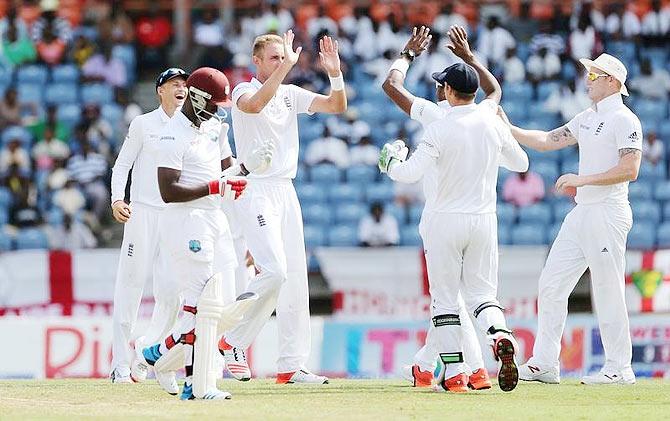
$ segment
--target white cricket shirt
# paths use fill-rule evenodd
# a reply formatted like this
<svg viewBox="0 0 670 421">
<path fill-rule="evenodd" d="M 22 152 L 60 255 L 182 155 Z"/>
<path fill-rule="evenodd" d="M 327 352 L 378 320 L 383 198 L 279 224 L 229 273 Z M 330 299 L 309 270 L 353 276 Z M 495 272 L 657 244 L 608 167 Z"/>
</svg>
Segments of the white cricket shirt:
<svg viewBox="0 0 670 421">
<path fill-rule="evenodd" d="M 210 121 L 204 122 L 199 129 L 181 112 L 177 112 L 165 127 L 160 137 L 161 146 L 157 158 L 157 167 L 162 167 L 174 169 L 181 171 L 179 182 L 185 185 L 200 185 L 219 178 L 221 174 L 221 152 L 220 139 L 227 139 L 219 133 L 227 128 Z M 205 209 L 216 209 L 220 207 L 221 196 L 217 195 L 210 195 L 189 202 L 177 203 L 170 203 L 169 206 L 182 206 Z"/>
<path fill-rule="evenodd" d="M 616 166 L 619 161 L 619 150 L 626 148 L 642 149 L 643 135 L 640 120 L 623 102 L 620 94 L 616 93 L 602 100 L 595 105 L 580 113 L 567 123 L 567 127 L 578 141 L 579 149 L 579 175 L 589 175 L 603 173 Z M 606 202 L 623 202 L 628 203 L 628 181 L 605 186 L 585 186 L 577 188 L 575 200 L 577 204 L 588 204 Z"/>
<path fill-rule="evenodd" d="M 237 85 L 233 91 L 232 96 L 233 105 L 231 111 L 237 157 L 239 162 L 244 163 L 255 148 L 264 140 L 269 140 L 275 143 L 275 150 L 270 168 L 262 174 L 249 174 L 248 178 L 292 178 L 296 176 L 299 151 L 299 143 L 297 115 L 303 113 L 308 113 L 313 100 L 318 94 L 309 91 L 294 85 L 280 85 L 275 94 L 264 108 L 257 114 L 244 113 L 237 107 L 237 102 L 241 96 L 248 93 L 252 95 L 262 87 L 261 82 L 254 78 L 249 82 L 244 82 Z"/>
<path fill-rule="evenodd" d="M 128 132 L 112 170 L 111 187 L 111 202 L 124 199 L 128 175 L 132 167 L 132 180 L 130 194 L 130 201 L 158 208 L 166 207 L 158 190 L 156 159 L 159 146 L 159 134 L 171 118 L 159 107 L 148 113 L 135 117 L 131 122 Z"/>
</svg>

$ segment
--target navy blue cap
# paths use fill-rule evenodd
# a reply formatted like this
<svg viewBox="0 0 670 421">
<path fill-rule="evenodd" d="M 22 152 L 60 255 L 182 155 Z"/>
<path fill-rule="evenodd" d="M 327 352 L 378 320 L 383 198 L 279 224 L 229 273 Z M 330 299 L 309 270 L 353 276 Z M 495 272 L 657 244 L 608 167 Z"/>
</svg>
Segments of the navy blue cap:
<svg viewBox="0 0 670 421">
<path fill-rule="evenodd" d="M 169 68 L 161 73 L 158 77 L 156 81 L 156 89 L 171 79 L 181 76 L 185 80 L 191 75 L 182 69 L 178 68 Z"/>
<path fill-rule="evenodd" d="M 433 79 L 442 85 L 446 84 L 459 92 L 469 94 L 474 94 L 477 90 L 479 86 L 479 76 L 473 67 L 465 63 L 457 63 L 448 67 L 441 72 L 436 72 L 431 75 Z"/>
</svg>

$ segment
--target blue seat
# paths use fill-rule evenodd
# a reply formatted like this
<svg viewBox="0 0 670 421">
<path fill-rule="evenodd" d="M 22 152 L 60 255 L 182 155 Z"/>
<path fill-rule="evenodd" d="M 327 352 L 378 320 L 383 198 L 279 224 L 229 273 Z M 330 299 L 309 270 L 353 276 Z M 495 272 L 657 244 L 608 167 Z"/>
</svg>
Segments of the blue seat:
<svg viewBox="0 0 670 421">
<path fill-rule="evenodd" d="M 577 174 L 579 170 L 579 163 L 578 159 L 571 159 L 569 160 L 565 160 L 562 165 L 561 168 L 561 173 L 564 174 L 570 173 Z"/>
<path fill-rule="evenodd" d="M 498 243 L 504 245 L 510 245 L 511 243 L 511 230 L 509 225 L 501 225 L 499 222 L 497 229 L 498 239 Z"/>
<path fill-rule="evenodd" d="M 555 222 L 552 226 L 548 228 L 547 237 L 550 242 L 553 242 L 556 238 L 559 232 L 562 225 L 560 222 Z"/>
<path fill-rule="evenodd" d="M 13 73 L 11 69 L 0 66 L 0 85 L 7 86 L 12 85 Z"/>
<path fill-rule="evenodd" d="M 122 107 L 115 103 L 110 104 L 106 104 L 101 107 L 101 117 L 107 121 L 114 126 L 121 122 L 124 113 Z"/>
<path fill-rule="evenodd" d="M 342 224 L 342 225 L 331 226 L 328 232 L 328 242 L 329 246 L 334 247 L 350 247 L 357 246 L 359 242 L 358 237 L 358 233 L 357 226 L 347 225 Z"/>
<path fill-rule="evenodd" d="M 346 180 L 350 183 L 355 183 L 366 184 L 374 182 L 379 172 L 377 168 L 373 166 L 361 165 L 355 165 L 348 168 L 345 172 L 346 176 Z"/>
<path fill-rule="evenodd" d="M 538 115 L 534 117 L 527 120 L 525 125 L 529 129 L 542 130 L 547 131 L 552 130 L 560 124 L 560 120 L 558 115 L 550 114 L 545 114 L 543 115 Z"/>
<path fill-rule="evenodd" d="M 517 210 L 515 206 L 509 203 L 497 203 L 497 216 L 499 224 L 508 225 L 512 225 L 516 222 L 517 214 Z"/>
<path fill-rule="evenodd" d="M 95 104 L 102 105 L 112 103 L 114 100 L 114 95 L 113 88 L 109 85 L 104 84 L 100 83 L 96 83 L 92 84 L 86 84 L 81 87 L 81 99 L 84 104 Z"/>
<path fill-rule="evenodd" d="M 320 138 L 323 134 L 324 128 L 323 124 L 316 121 L 311 121 L 307 120 L 302 124 L 299 123 L 300 130 L 299 133 L 300 138 L 300 142 L 305 145 L 309 143 L 315 139 Z"/>
<path fill-rule="evenodd" d="M 503 91 L 508 98 L 514 98 L 517 100 L 527 102 L 531 100 L 533 96 L 533 90 L 532 86 L 528 83 L 503 83 Z"/>
<path fill-rule="evenodd" d="M 393 184 L 389 183 L 372 183 L 367 185 L 366 191 L 366 195 L 368 203 L 373 202 L 389 202 L 393 200 L 395 196 L 394 188 Z"/>
<path fill-rule="evenodd" d="M 126 70 L 127 78 L 127 82 L 130 84 L 134 82 L 135 77 L 136 73 L 135 69 L 137 60 L 135 50 L 132 46 L 128 45 L 121 44 L 113 47 L 112 52 L 112 57 L 117 58 L 122 61 Z"/>
<path fill-rule="evenodd" d="M 670 139 L 670 120 L 665 120 L 660 122 L 657 128 L 659 137 L 662 139 L 667 139 L 666 142 Z M 670 154 L 670 148 L 667 147 L 667 142 L 666 144 L 666 154 Z"/>
<path fill-rule="evenodd" d="M 364 205 L 360 203 L 346 203 L 348 204 L 343 204 L 337 207 L 335 211 L 335 219 L 338 224 L 357 224 L 362 217 L 368 212 L 368 208 Z"/>
<path fill-rule="evenodd" d="M 511 232 L 512 244 L 517 245 L 543 245 L 547 243 L 546 232 L 545 226 L 540 224 L 518 224 L 512 228 Z"/>
<path fill-rule="evenodd" d="M 552 94 L 560 89 L 560 83 L 554 82 L 541 82 L 537 87 L 537 100 L 543 102 L 549 98 Z"/>
<path fill-rule="evenodd" d="M 9 222 L 9 214 L 8 209 L 4 207 L 0 207 L 0 226 L 3 226 Z"/>
<path fill-rule="evenodd" d="M 405 208 L 401 206 L 392 203 L 384 206 L 384 213 L 390 214 L 395 218 L 399 225 L 404 225 L 407 221 L 407 213 Z"/>
<path fill-rule="evenodd" d="M 666 50 L 662 48 L 643 48 L 640 52 L 641 58 L 645 58 L 649 60 L 654 68 L 666 68 L 667 64 L 668 55 Z"/>
<path fill-rule="evenodd" d="M 632 228 L 628 235 L 628 248 L 635 249 L 649 249 L 653 248 L 656 242 L 656 233 L 654 224 L 649 222 L 635 222 Z"/>
<path fill-rule="evenodd" d="M 43 102 L 43 98 L 44 90 L 42 85 L 40 85 L 29 83 L 24 83 L 17 85 L 17 96 L 19 103 L 32 103 L 39 104 Z"/>
<path fill-rule="evenodd" d="M 304 236 L 306 248 L 311 249 L 322 246 L 326 245 L 326 237 L 324 233 L 324 229 L 322 226 L 314 225 L 304 225 Z"/>
<path fill-rule="evenodd" d="M 80 104 L 60 104 L 57 109 L 57 116 L 58 120 L 62 122 L 69 127 L 73 127 L 79 123 L 81 119 L 82 110 Z"/>
<path fill-rule="evenodd" d="M 303 219 L 306 224 L 317 224 L 326 226 L 331 224 L 333 219 L 333 213 L 330 207 L 324 204 L 316 203 L 312 203 L 302 207 L 302 211 Z"/>
<path fill-rule="evenodd" d="M 661 210 L 660 206 L 657 202 L 651 201 L 632 201 L 631 205 L 633 213 L 633 219 L 635 223 L 640 222 L 646 222 L 650 223 L 655 224 L 659 223 L 661 219 Z"/>
<path fill-rule="evenodd" d="M 550 205 L 543 203 L 538 203 L 519 208 L 519 223 L 530 224 L 535 223 L 543 225 L 547 225 L 551 223 L 553 219 L 552 216 L 552 211 Z"/>
<path fill-rule="evenodd" d="M 0 230 L 0 251 L 8 251 L 12 249 L 13 241 L 12 237 L 3 230 Z"/>
<path fill-rule="evenodd" d="M 404 246 L 422 246 L 422 240 L 418 231 L 418 226 L 410 224 L 400 227 L 400 244 Z"/>
<path fill-rule="evenodd" d="M 62 224 L 64 219 L 64 212 L 58 207 L 55 206 L 46 213 L 46 217 L 45 217 L 47 224 L 57 226 Z"/>
<path fill-rule="evenodd" d="M 321 164 L 313 166 L 310 170 L 310 174 L 312 182 L 339 183 L 341 179 L 341 173 L 340 169 L 336 166 L 332 164 Z"/>
<path fill-rule="evenodd" d="M 17 77 L 17 82 L 20 84 L 24 83 L 36 85 L 39 87 L 39 85 L 43 85 L 47 82 L 48 76 L 48 70 L 46 66 L 42 65 L 26 65 L 19 68 L 16 75 Z"/>
<path fill-rule="evenodd" d="M 42 230 L 35 228 L 27 228 L 19 231 L 16 237 L 16 250 L 29 249 L 44 249 L 48 248 L 48 243 L 47 238 L 45 234 Z"/>
<path fill-rule="evenodd" d="M 298 184 L 301 183 L 306 183 L 309 177 L 309 173 L 308 169 L 305 165 L 299 164 L 297 170 L 296 177 L 294 178 L 294 182 Z"/>
<path fill-rule="evenodd" d="M 636 101 L 634 106 L 636 113 L 641 120 L 659 120 L 665 118 L 667 115 L 667 102 L 655 100 L 640 99 Z"/>
<path fill-rule="evenodd" d="M 651 182 L 643 180 L 639 180 L 629 184 L 629 198 L 631 201 L 648 200 L 652 200 L 652 191 L 653 191 Z"/>
<path fill-rule="evenodd" d="M 71 104 L 78 103 L 78 90 L 76 84 L 68 83 L 55 83 L 46 86 L 44 97 L 45 102 L 50 105 Z"/>
<path fill-rule="evenodd" d="M 506 91 L 506 99 L 501 105 L 512 123 L 518 124 L 526 119 L 526 114 L 525 110 L 524 101 L 508 97 Z"/>
<path fill-rule="evenodd" d="M 304 183 L 296 185 L 296 191 L 301 203 L 305 204 L 312 203 L 322 203 L 326 201 L 326 195 L 324 186 L 319 184 L 309 183 Z"/>
<path fill-rule="evenodd" d="M 1 186 L 0 187 L 0 209 L 4 209 L 6 210 L 10 208 L 12 206 L 13 202 L 13 196 L 11 192 L 7 187 Z"/>
<path fill-rule="evenodd" d="M 656 165 L 652 165 L 651 163 L 647 162 L 643 162 L 640 166 L 638 177 L 638 182 L 643 180 L 650 181 L 662 180 L 667 178 L 664 163 L 660 163 Z"/>
<path fill-rule="evenodd" d="M 670 222 L 665 222 L 658 227 L 657 234 L 657 248 L 670 248 Z"/>
<path fill-rule="evenodd" d="M 23 147 L 29 147 L 31 143 L 32 138 L 32 134 L 25 128 L 20 126 L 10 126 L 3 131 L 0 138 L 3 146 L 8 144 L 12 140 L 18 138 Z"/>
<path fill-rule="evenodd" d="M 660 181 L 656 183 L 654 190 L 654 199 L 662 201 L 666 201 L 670 200 L 670 181 Z M 637 184 L 636 183 L 629 184 L 629 189 L 633 184 Z"/>
<path fill-rule="evenodd" d="M 55 66 L 51 71 L 51 78 L 54 83 L 78 83 L 80 74 L 78 67 L 73 64 L 62 64 L 64 65 Z"/>
<path fill-rule="evenodd" d="M 544 183 L 546 187 L 550 187 L 554 185 L 555 182 L 560 175 L 558 162 L 554 161 L 540 160 L 542 161 L 531 161 L 531 170 L 541 176 Z"/>
<path fill-rule="evenodd" d="M 553 215 L 555 223 L 560 223 L 564 220 L 567 215 L 576 205 L 570 201 L 564 200 L 558 200 L 553 205 Z"/>
<path fill-rule="evenodd" d="M 417 225 L 419 222 L 421 218 L 424 207 L 424 205 L 422 204 L 415 204 L 417 205 L 412 205 L 409 209 L 409 220 L 410 224 Z"/>
<path fill-rule="evenodd" d="M 348 183 L 332 184 L 328 191 L 328 199 L 332 204 L 337 206 L 342 203 L 359 202 L 363 201 L 363 189 L 358 185 Z"/>
</svg>

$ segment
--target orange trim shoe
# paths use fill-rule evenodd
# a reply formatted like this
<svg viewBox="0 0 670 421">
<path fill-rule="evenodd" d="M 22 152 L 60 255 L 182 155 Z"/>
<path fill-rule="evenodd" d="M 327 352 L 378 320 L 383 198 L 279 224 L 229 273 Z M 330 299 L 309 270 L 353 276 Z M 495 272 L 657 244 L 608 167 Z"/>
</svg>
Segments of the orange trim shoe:
<svg viewBox="0 0 670 421">
<path fill-rule="evenodd" d="M 413 387 L 429 387 L 432 385 L 433 377 L 433 373 L 430 371 L 422 371 L 418 365 L 412 365 L 411 368 L 411 373 L 413 381 Z"/>
<path fill-rule="evenodd" d="M 320 376 L 303 369 L 299 370 L 294 372 L 277 373 L 276 384 L 291 384 L 295 383 L 308 384 L 329 384 L 329 379 L 324 376 Z"/>
<path fill-rule="evenodd" d="M 479 390 L 490 389 L 492 386 L 492 382 L 491 382 L 486 368 L 479 368 L 472 373 L 469 377 L 468 387 L 475 390 Z"/>
<path fill-rule="evenodd" d="M 445 380 L 444 379 L 441 383 L 442 388 L 447 391 L 452 392 L 459 393 L 463 393 L 468 392 L 468 376 L 464 373 L 460 373 L 450 378 Z"/>
</svg>

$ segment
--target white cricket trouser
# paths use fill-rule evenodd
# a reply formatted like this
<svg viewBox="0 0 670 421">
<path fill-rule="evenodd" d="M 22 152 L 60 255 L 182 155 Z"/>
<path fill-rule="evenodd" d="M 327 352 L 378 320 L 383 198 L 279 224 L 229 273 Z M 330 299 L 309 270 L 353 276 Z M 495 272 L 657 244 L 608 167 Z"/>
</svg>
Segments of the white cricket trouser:
<svg viewBox="0 0 670 421">
<path fill-rule="evenodd" d="M 475 315 L 478 324 L 485 333 L 490 327 L 506 328 L 505 320 L 497 300 L 497 269 L 498 265 L 497 220 L 495 213 L 485 214 L 464 214 L 430 213 L 423 215 L 419 228 L 423 240 L 432 302 L 431 313 L 435 324 L 435 317 L 460 314 L 459 291 L 469 312 Z M 454 356 L 463 354 L 463 317 L 459 316 L 461 323 L 455 324 L 452 318 L 440 326 L 434 326 L 427 341 L 430 349 L 434 345 L 438 353 Z M 446 377 L 468 370 L 463 363 L 451 363 L 446 366 Z M 427 368 L 434 367 L 431 363 Z"/>
<path fill-rule="evenodd" d="M 234 208 L 235 204 L 233 201 L 222 201 L 222 209 L 228 221 L 229 227 L 231 234 L 236 257 L 238 265 L 235 271 L 235 286 L 236 296 L 245 292 L 253 275 L 250 275 L 249 269 L 246 264 L 247 260 L 247 244 L 245 239 Z"/>
<path fill-rule="evenodd" d="M 159 220 L 163 210 L 138 203 L 131 203 L 132 213 L 130 219 L 125 223 L 114 295 L 113 324 L 112 369 L 128 370 L 134 354 L 130 346 L 130 341 L 135 325 L 146 279 L 153 278 L 153 293 L 155 302 L 151 322 L 140 347 L 155 344 L 170 331 L 176 319 L 179 309 L 179 296 L 176 292 L 176 280 L 169 268 L 169 262 L 164 253 L 159 252 L 158 242 L 159 230 Z"/>
<path fill-rule="evenodd" d="M 539 280 L 538 315 L 538 329 L 532 356 L 528 363 L 558 369 L 562 335 L 567 315 L 568 298 L 586 268 L 590 268 L 592 295 L 599 323 L 599 327 L 606 359 L 605 367 L 616 370 L 623 370 L 631 367 L 632 347 L 624 291 L 626 239 L 632 224 L 632 212 L 629 203 L 600 203 L 596 204 L 578 204 L 566 217 L 552 246 Z"/>
<path fill-rule="evenodd" d="M 459 313 L 462 332 L 462 342 L 466 374 L 471 374 L 473 370 L 484 368 L 484 363 L 480 344 L 478 338 L 468 311 L 460 293 L 458 297 Z M 422 371 L 426 371 L 435 372 L 436 364 L 440 352 L 435 331 L 435 327 L 431 321 L 424 345 L 414 356 L 414 363 L 418 365 Z"/>
<path fill-rule="evenodd" d="M 226 334 L 226 341 L 231 345 L 245 349 L 251 344 L 275 309 L 277 317 L 279 350 L 278 369 L 280 373 L 295 371 L 304 367 L 310 353 L 311 341 L 307 268 L 301 210 L 293 184 L 290 179 L 252 179 L 245 192 L 235 204 L 235 209 L 249 249 L 260 272 L 249 284 L 248 290 L 259 294 L 259 299 L 237 327 Z"/>
<path fill-rule="evenodd" d="M 184 305 L 197 308 L 199 298 L 208 280 L 216 273 L 222 273 L 224 304 L 234 301 L 235 295 L 234 273 L 236 261 L 232 240 L 225 215 L 220 209 L 201 209 L 182 206 L 167 207 L 161 219 L 161 242 L 166 253 L 172 260 L 172 266 L 179 283 Z M 195 326 L 195 314 L 187 312 L 182 312 L 179 320 L 171 335 L 176 338 L 191 331 Z M 190 351 L 185 358 L 190 359 Z"/>
</svg>

